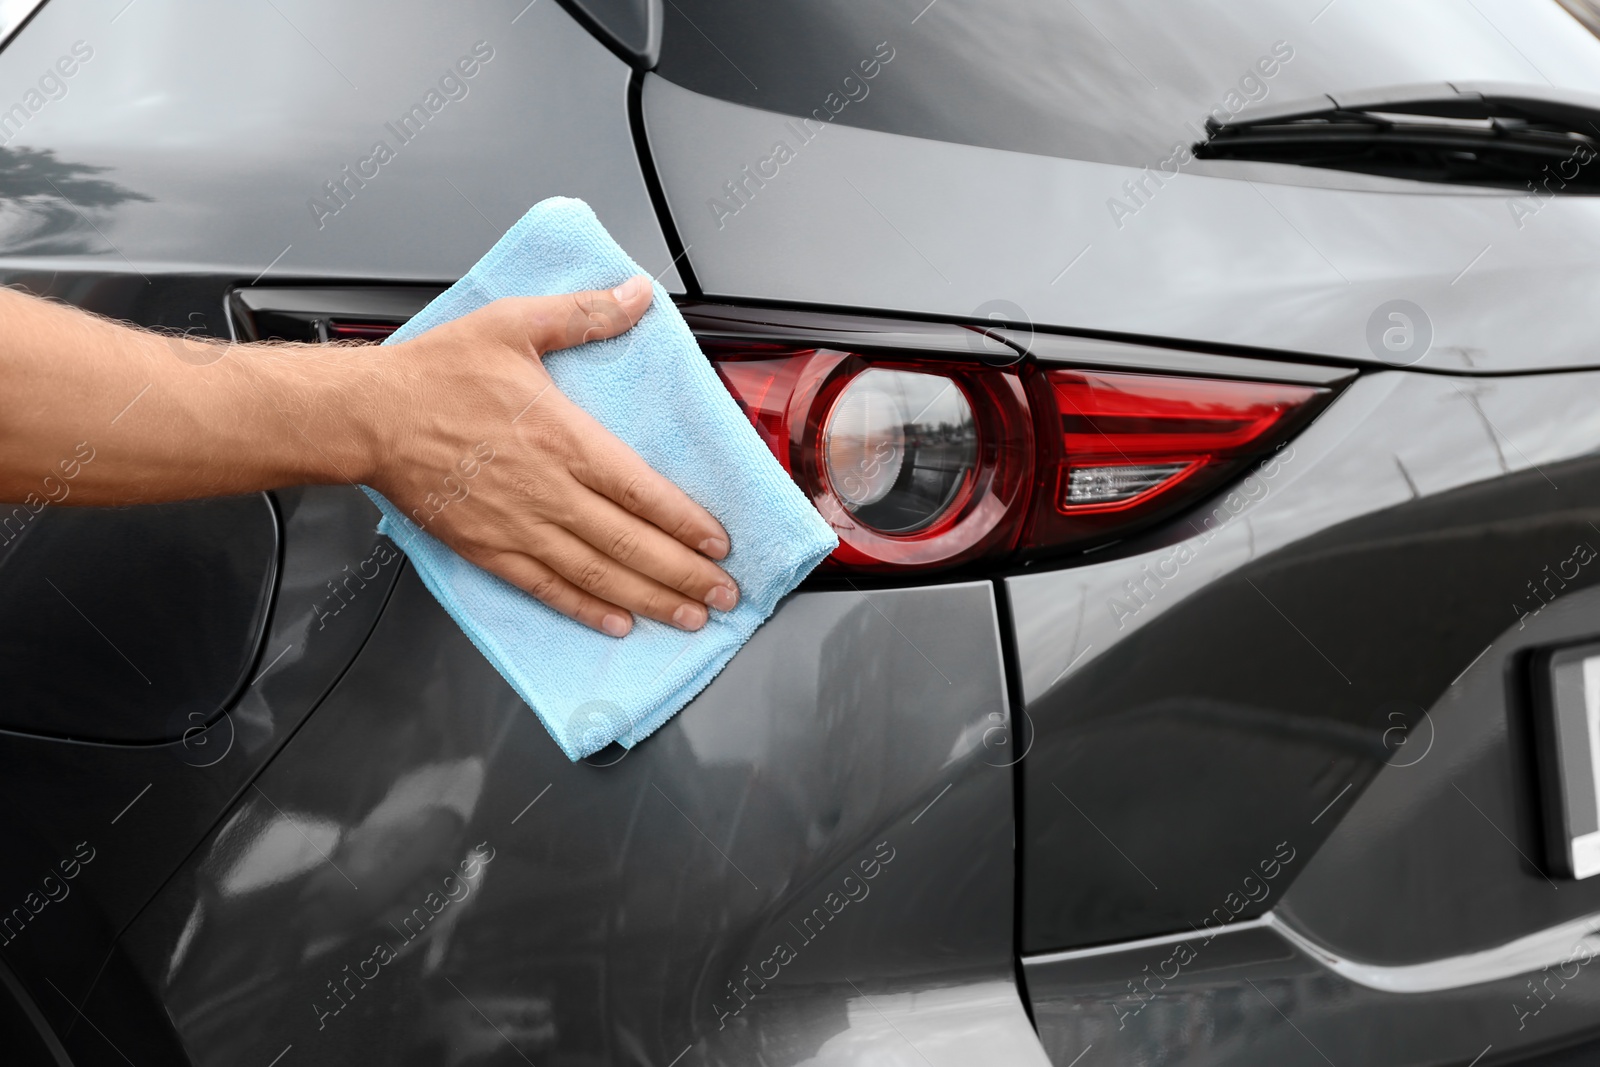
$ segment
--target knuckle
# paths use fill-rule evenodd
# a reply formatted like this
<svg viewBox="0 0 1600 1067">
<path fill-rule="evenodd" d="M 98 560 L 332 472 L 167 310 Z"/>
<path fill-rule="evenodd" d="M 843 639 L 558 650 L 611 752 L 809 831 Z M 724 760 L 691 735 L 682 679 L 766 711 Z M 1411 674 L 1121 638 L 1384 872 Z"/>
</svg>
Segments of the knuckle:
<svg viewBox="0 0 1600 1067">
<path fill-rule="evenodd" d="M 696 536 L 698 524 L 696 517 L 692 515 L 687 515 L 673 522 L 673 527 L 669 532 L 676 540 L 698 544 L 704 537 Z"/>
<path fill-rule="evenodd" d="M 568 294 L 566 306 L 566 321 L 569 333 L 582 335 L 593 320 L 593 310 L 584 293 Z"/>
<path fill-rule="evenodd" d="M 660 590 L 651 592 L 646 596 L 642 609 L 642 614 L 661 620 L 669 620 L 682 602 L 679 598 Z"/>
<path fill-rule="evenodd" d="M 504 490 L 507 495 L 518 500 L 527 499 L 538 490 L 538 482 L 522 470 L 508 472 L 505 477 Z"/>
<path fill-rule="evenodd" d="M 529 576 L 525 586 L 526 590 L 537 599 L 553 607 L 560 609 L 562 586 L 560 579 L 552 572 L 544 568 L 540 568 Z"/>
<path fill-rule="evenodd" d="M 597 556 L 591 556 L 579 562 L 574 572 L 575 584 L 582 588 L 593 590 L 603 587 L 610 577 L 611 565 L 604 559 Z"/>
<path fill-rule="evenodd" d="M 630 526 L 624 526 L 612 535 L 609 541 L 608 553 L 613 559 L 626 564 L 633 560 L 639 551 L 641 544 L 641 540 L 638 530 Z"/>
<path fill-rule="evenodd" d="M 544 560 L 549 559 L 552 546 L 559 543 L 559 526 L 557 522 L 540 519 L 533 519 L 518 526 L 516 531 L 522 542 L 525 552 L 537 559 Z"/>
<path fill-rule="evenodd" d="M 645 476 L 639 473 L 635 473 L 628 476 L 623 484 L 618 502 L 628 511 L 638 513 L 648 504 L 651 496 L 648 481 Z"/>
<path fill-rule="evenodd" d="M 708 592 L 715 583 L 710 579 L 697 567 L 691 565 L 683 568 L 680 572 L 674 587 L 687 594 L 698 595 Z"/>
<path fill-rule="evenodd" d="M 618 331 L 618 327 L 624 317 L 621 307 L 595 293 L 570 293 L 566 298 L 566 336 L 592 342 L 598 338 L 607 338 Z"/>
<path fill-rule="evenodd" d="M 541 418 L 532 424 L 528 432 L 530 446 L 538 452 L 547 455 L 564 456 L 567 451 L 567 440 L 563 428 L 557 420 L 541 416 Z"/>
<path fill-rule="evenodd" d="M 537 418 L 525 418 L 519 422 L 519 432 L 523 445 L 529 452 L 539 455 L 566 458 L 570 452 L 568 436 L 560 420 L 549 417 L 542 411 Z M 538 479 L 524 476 L 522 480 L 525 486 L 535 485 Z"/>
<path fill-rule="evenodd" d="M 506 492 L 512 500 L 532 506 L 537 513 L 543 513 L 548 502 L 549 490 L 545 483 L 538 478 L 524 475 L 516 475 L 507 482 Z"/>
</svg>

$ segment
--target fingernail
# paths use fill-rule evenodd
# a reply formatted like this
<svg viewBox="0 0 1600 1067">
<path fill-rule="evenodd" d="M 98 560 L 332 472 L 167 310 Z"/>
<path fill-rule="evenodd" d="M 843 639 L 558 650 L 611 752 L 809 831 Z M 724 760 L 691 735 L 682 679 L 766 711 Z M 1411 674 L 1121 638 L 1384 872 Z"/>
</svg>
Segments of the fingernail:
<svg viewBox="0 0 1600 1067">
<path fill-rule="evenodd" d="M 738 600 L 738 594 L 734 588 L 724 585 L 716 585 L 706 594 L 705 601 L 711 608 L 725 612 L 733 609 Z"/>
<path fill-rule="evenodd" d="M 611 291 L 617 301 L 625 303 L 637 297 L 642 292 L 649 288 L 650 283 L 643 275 L 635 275 Z"/>
<path fill-rule="evenodd" d="M 686 630 L 697 630 L 703 626 L 706 620 L 705 610 L 689 605 L 682 605 L 675 610 L 672 619 L 673 623 L 680 628 Z"/>
<path fill-rule="evenodd" d="M 720 538 L 713 537 L 706 539 L 699 543 L 698 550 L 703 554 L 715 559 L 721 559 L 725 557 L 730 549 L 727 542 Z"/>
<path fill-rule="evenodd" d="M 625 617 L 617 614 L 607 614 L 603 619 L 601 624 L 604 632 L 611 636 L 619 638 L 627 635 L 631 628 L 629 620 Z"/>
</svg>

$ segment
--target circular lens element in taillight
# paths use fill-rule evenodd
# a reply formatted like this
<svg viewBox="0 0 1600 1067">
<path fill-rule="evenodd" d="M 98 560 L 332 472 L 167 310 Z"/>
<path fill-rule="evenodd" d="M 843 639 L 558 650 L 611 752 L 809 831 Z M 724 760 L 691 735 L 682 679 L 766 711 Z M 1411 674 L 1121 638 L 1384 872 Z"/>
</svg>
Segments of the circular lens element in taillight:
<svg viewBox="0 0 1600 1067">
<path fill-rule="evenodd" d="M 955 504 L 976 471 L 979 448 L 973 410 L 959 385 L 949 377 L 903 370 L 870 368 L 854 376 L 837 396 L 823 427 L 823 461 L 828 483 L 845 508 L 861 524 L 880 533 L 904 535 L 930 526 Z"/>
<path fill-rule="evenodd" d="M 796 374 L 788 405 L 788 448 L 791 474 L 836 531 L 841 543 L 825 567 L 872 571 L 953 566 L 1016 542 L 1023 516 L 1027 486 L 1032 476 L 1032 423 L 1020 380 L 1014 372 L 949 361 L 875 360 L 851 353 L 818 349 Z"/>
<path fill-rule="evenodd" d="M 942 358 L 881 358 L 837 349 L 703 342 L 718 372 L 764 442 L 837 533 L 840 543 L 824 569 L 894 573 L 909 569 L 948 568 L 1015 547 L 1020 535 L 1034 474 L 1034 422 L 1018 370 Z"/>
</svg>

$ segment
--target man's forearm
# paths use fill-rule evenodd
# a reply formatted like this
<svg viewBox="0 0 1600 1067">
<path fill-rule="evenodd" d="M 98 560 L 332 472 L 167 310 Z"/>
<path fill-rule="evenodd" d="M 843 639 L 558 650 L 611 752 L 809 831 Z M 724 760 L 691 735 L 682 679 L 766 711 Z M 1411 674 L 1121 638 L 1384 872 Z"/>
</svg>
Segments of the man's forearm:
<svg viewBox="0 0 1600 1067">
<path fill-rule="evenodd" d="M 504 299 L 391 346 L 227 345 L 139 330 L 0 288 L 0 499 L 38 510 L 46 504 L 132 504 L 241 493 L 294 484 L 350 482 L 370 485 L 456 552 L 568 615 L 615 637 L 629 632 L 632 611 L 691 631 L 705 624 L 709 610 L 730 611 L 738 600 L 736 585 L 713 561 L 730 552 L 726 533 L 713 517 L 558 390 L 543 365 L 544 353 L 623 333 L 639 320 L 655 297 L 648 278 L 640 276 L 614 290 Z"/>
<path fill-rule="evenodd" d="M 0 423 L 0 501 L 84 504 L 128 504 L 237 493 L 302 483 L 358 482 L 368 480 L 378 444 L 364 415 L 380 403 L 371 369 L 375 351 L 340 346 L 234 345 L 161 335 L 122 325 L 0 288 L 0 388 L 5 393 Z"/>
</svg>

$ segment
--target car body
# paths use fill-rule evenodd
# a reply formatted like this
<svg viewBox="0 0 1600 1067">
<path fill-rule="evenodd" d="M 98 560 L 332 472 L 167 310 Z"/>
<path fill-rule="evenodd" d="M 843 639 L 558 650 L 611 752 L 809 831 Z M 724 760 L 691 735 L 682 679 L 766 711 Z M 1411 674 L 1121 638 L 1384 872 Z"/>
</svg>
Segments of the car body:
<svg viewBox="0 0 1600 1067">
<path fill-rule="evenodd" d="M 635 260 L 675 294 L 709 351 L 849 352 L 867 364 L 1005 382 L 1037 412 L 1051 383 L 1118 374 L 1300 392 L 1306 418 L 1230 458 L 1204 492 L 1131 525 L 1109 512 L 1047 545 L 1031 524 L 949 556 L 826 567 L 790 596 L 718 678 L 655 736 L 572 764 L 418 581 L 355 486 L 303 487 L 239 499 L 115 510 L 61 508 L 97 441 L 41 477 L 41 501 L 0 519 L 4 676 L 0 954 L 8 1032 L 22 1062 L 592 1064 L 1566 1063 L 1600 1034 L 1590 962 L 1600 885 L 1563 874 L 1549 745 L 1551 659 L 1600 637 L 1599 355 L 1589 323 L 1600 207 L 1582 191 L 1202 155 L 1191 148 L 1233 121 L 1330 92 L 1413 100 L 1390 87 L 1449 83 L 1432 94 L 1552 98 L 1581 116 L 1600 83 L 1590 4 L 1186 4 L 1159 19 L 1109 3 L 730 5 L 719 0 L 213 5 L 190 0 L 56 0 L 33 9 L 0 55 L 0 169 L 0 268 L 8 283 L 169 332 L 175 360 L 219 358 L 185 337 L 378 337 L 460 276 L 529 205 L 551 194 L 582 196 Z M 108 440 L 138 397 L 102 403 Z"/>
</svg>

